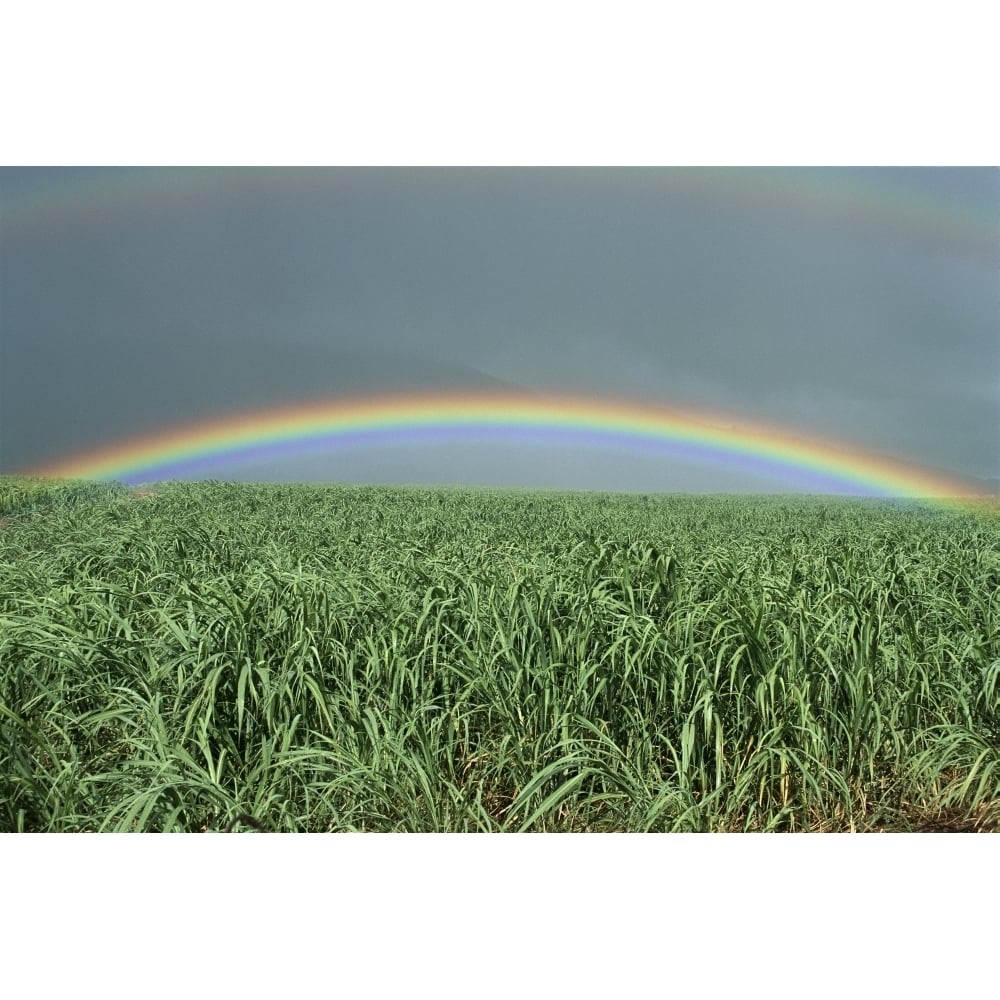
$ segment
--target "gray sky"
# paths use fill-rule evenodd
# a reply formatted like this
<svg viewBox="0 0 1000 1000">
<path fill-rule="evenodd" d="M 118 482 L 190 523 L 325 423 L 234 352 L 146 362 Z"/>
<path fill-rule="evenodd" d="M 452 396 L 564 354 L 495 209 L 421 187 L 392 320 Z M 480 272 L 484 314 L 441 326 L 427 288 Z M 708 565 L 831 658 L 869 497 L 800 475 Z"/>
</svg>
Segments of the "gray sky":
<svg viewBox="0 0 1000 1000">
<path fill-rule="evenodd" d="M 361 169 L 4 169 L 0 175 L 0 471 L 9 473 L 175 424 L 321 398 L 411 390 L 517 388 L 699 407 L 833 438 L 960 476 L 994 479 L 1000 474 L 998 298 L 1000 174 L 990 169 Z M 470 443 L 383 447 L 213 468 L 214 478 L 370 482 L 438 482 L 640 490 L 790 490 L 795 485 L 712 466 L 591 448 Z"/>
</svg>

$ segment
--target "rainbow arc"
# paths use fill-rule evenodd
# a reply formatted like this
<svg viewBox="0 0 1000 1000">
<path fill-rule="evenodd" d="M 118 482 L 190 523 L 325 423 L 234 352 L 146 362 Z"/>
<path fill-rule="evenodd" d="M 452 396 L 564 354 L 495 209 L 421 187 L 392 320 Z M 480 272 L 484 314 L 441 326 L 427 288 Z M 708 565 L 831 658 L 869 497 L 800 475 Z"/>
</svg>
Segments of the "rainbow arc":
<svg viewBox="0 0 1000 1000">
<path fill-rule="evenodd" d="M 960 479 L 872 453 L 845 443 L 793 434 L 786 429 L 738 420 L 732 415 L 569 395 L 539 397 L 509 393 L 441 393 L 418 395 L 371 396 L 250 412 L 137 437 L 28 471 L 33 474 L 56 477 L 144 482 L 197 475 L 207 478 L 223 464 L 323 451 L 335 456 L 340 449 L 404 443 L 417 445 L 462 440 L 487 446 L 500 442 L 572 446 L 661 455 L 665 460 L 685 460 L 744 469 L 813 493 L 837 492 L 947 500 L 974 497 L 977 493 Z"/>
</svg>

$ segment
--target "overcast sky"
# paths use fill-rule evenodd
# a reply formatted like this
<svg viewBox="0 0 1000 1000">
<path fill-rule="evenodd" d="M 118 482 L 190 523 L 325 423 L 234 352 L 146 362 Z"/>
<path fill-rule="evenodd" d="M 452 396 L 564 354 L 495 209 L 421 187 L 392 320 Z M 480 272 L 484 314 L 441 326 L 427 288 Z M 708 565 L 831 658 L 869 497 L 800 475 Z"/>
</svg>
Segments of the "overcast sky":
<svg viewBox="0 0 1000 1000">
<path fill-rule="evenodd" d="M 0 174 L 0 469 L 9 473 L 149 431 L 239 411 L 359 394 L 442 389 L 529 389 L 698 407 L 830 437 L 957 475 L 993 480 L 1000 460 L 998 301 L 1000 175 L 991 169 L 730 170 L 662 169 L 48 169 L 4 168 Z M 439 482 L 634 490 L 786 490 L 794 485 L 715 467 L 596 449 L 471 443 L 386 447 L 213 468 L 215 478 L 366 482 Z"/>
</svg>

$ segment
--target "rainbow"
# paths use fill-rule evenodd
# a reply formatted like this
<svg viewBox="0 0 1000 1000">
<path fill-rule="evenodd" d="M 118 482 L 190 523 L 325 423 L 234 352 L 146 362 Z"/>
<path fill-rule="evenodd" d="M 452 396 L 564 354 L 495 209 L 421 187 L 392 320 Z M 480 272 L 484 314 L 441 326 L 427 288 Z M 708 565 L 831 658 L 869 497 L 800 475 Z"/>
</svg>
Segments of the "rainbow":
<svg viewBox="0 0 1000 1000">
<path fill-rule="evenodd" d="M 522 174 L 591 176 L 622 184 L 643 183 L 716 204 L 723 202 L 768 207 L 776 213 L 788 212 L 825 221 L 848 222 L 869 232 L 907 239 L 996 263 L 1000 257 L 1000 236 L 994 215 L 957 197 L 899 180 L 890 172 L 874 169 L 731 167 L 616 168 L 610 171 L 597 168 L 303 168 L 122 167 L 116 168 L 52 169 L 42 181 L 0 193 L 0 215 L 6 238 L 39 236 L 43 238 L 81 226 L 158 222 L 194 205 L 209 207 L 220 201 L 252 204 L 274 187 L 307 201 L 339 191 L 350 193 L 362 177 L 377 178 L 379 183 L 392 183 L 393 173 L 406 173 L 409 180 L 426 175 L 483 173 L 498 177 Z"/>
<path fill-rule="evenodd" d="M 148 434 L 75 455 L 28 472 L 61 478 L 118 479 L 132 483 L 196 475 L 209 476 L 225 462 L 404 442 L 417 444 L 449 441 L 559 444 L 651 453 L 669 460 L 689 460 L 747 470 L 810 492 L 859 492 L 866 495 L 940 498 L 977 496 L 977 490 L 961 480 L 869 452 L 848 443 L 802 436 L 723 413 L 669 410 L 657 405 L 569 396 L 535 397 L 456 392 L 449 394 L 371 397 L 317 402 L 261 412 L 253 411 Z M 611 172 L 574 167 L 573 175 L 610 176 L 707 201 L 761 206 L 819 220 L 837 219 L 867 232 L 997 263 L 1000 249 L 995 218 L 966 201 L 876 170 L 641 168 Z M 6 239 L 49 241 L 78 227 L 148 225 L 194 205 L 210 207 L 222 199 L 251 204 L 274 185 L 307 203 L 340 190 L 349 195 L 362 177 L 389 184 L 393 170 L 311 169 L 118 168 L 109 170 L 54 170 L 45 178 L 21 181 L 13 175 L 0 193 L 0 218 Z M 406 170 L 409 179 L 423 171 Z"/>
<path fill-rule="evenodd" d="M 671 409 L 652 404 L 576 396 L 533 396 L 510 393 L 476 393 L 376 396 L 320 402 L 261 412 L 244 413 L 146 435 L 29 470 L 29 474 L 59 478 L 119 480 L 132 484 L 201 474 L 207 478 L 221 463 L 388 444 L 463 441 L 483 444 L 506 441 L 652 452 L 665 457 L 739 468 L 788 482 L 813 493 L 852 492 L 865 495 L 960 500 L 978 495 L 960 480 L 840 443 L 794 435 L 784 429 L 745 422 L 724 414 Z"/>
</svg>

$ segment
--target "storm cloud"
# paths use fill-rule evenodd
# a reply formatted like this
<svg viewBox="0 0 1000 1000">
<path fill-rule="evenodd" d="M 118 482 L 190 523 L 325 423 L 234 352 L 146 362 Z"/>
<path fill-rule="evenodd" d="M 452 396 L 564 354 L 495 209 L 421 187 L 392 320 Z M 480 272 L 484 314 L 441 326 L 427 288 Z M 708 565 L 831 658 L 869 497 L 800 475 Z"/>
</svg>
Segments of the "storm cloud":
<svg viewBox="0 0 1000 1000">
<path fill-rule="evenodd" d="M 992 481 L 998 476 L 998 173 L 984 169 L 389 169 L 6 169 L 0 170 L 0 469 L 13 472 L 159 428 L 307 400 L 454 388 L 566 392 L 700 408 L 822 435 L 957 475 Z M 758 476 L 597 450 L 484 449 L 428 444 L 425 449 L 391 448 L 218 467 L 226 478 L 710 490 L 768 488 Z"/>
</svg>

